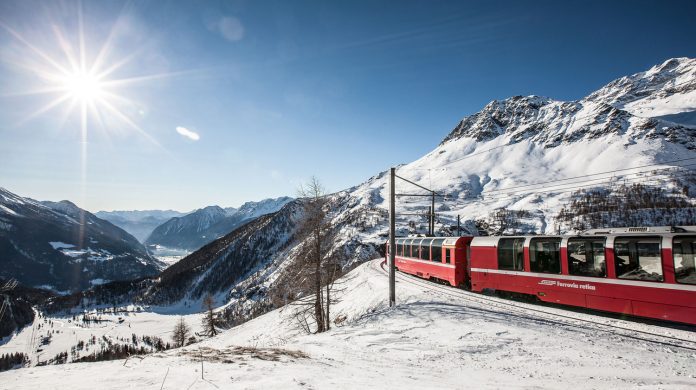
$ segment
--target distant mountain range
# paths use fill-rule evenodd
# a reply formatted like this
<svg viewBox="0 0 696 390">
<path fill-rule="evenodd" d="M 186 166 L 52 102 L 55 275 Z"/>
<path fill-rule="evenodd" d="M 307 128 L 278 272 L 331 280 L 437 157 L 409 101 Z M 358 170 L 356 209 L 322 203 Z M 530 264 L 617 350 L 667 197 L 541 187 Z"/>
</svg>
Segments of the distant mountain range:
<svg viewBox="0 0 696 390">
<path fill-rule="evenodd" d="M 200 209 L 186 215 L 172 218 L 156 228 L 145 241 L 145 245 L 189 250 L 193 251 L 229 233 L 243 224 L 261 216 L 275 212 L 293 199 L 288 197 L 280 197 L 273 199 L 267 199 L 257 202 L 247 202 L 238 208 L 228 208 L 224 209 L 218 206 L 211 206 Z"/>
<path fill-rule="evenodd" d="M 144 246 L 124 230 L 78 207 L 69 201 L 51 202 L 41 202 L 20 196 L 0 187 L 0 278 L 17 280 L 25 286 L 41 287 L 57 291 L 75 291 L 110 281 L 132 279 L 155 275 L 164 268 L 164 264 L 149 255 Z"/>
<path fill-rule="evenodd" d="M 94 214 L 100 218 L 106 220 L 123 229 L 132 235 L 143 244 L 155 228 L 171 219 L 171 218 L 178 217 L 188 214 L 172 210 L 134 210 L 132 211 L 100 211 Z"/>
</svg>

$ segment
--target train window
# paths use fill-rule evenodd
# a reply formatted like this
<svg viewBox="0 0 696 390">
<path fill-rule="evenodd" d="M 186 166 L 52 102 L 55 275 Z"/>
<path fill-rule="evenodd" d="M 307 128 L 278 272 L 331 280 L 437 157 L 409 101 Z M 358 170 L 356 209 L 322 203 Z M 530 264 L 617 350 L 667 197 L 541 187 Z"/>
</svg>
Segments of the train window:
<svg viewBox="0 0 696 390">
<path fill-rule="evenodd" d="M 569 265 L 569 273 L 573 275 L 595 277 L 606 277 L 605 241 L 605 238 L 570 238 L 567 245 Z"/>
<path fill-rule="evenodd" d="M 451 249 L 449 248 L 445 248 L 445 262 L 446 264 L 450 264 L 451 262 L 451 258 L 450 253 Z"/>
<path fill-rule="evenodd" d="M 438 247 L 434 243 L 431 248 L 431 260 L 434 262 L 442 262 L 442 247 L 438 245 Z"/>
<path fill-rule="evenodd" d="M 617 277 L 621 279 L 627 279 L 662 282 L 663 278 L 660 244 L 660 238 L 617 238 L 614 244 L 614 248 Z"/>
<path fill-rule="evenodd" d="M 498 268 L 502 270 L 513 270 L 522 271 L 524 268 L 524 238 L 500 238 L 498 245 Z"/>
<path fill-rule="evenodd" d="M 423 239 L 420 244 L 420 256 L 419 258 L 423 260 L 430 260 L 430 245 L 432 241 L 432 239 Z"/>
<path fill-rule="evenodd" d="M 533 238 L 530 243 L 530 271 L 534 272 L 558 274 L 561 272 L 560 251 L 561 238 Z"/>
<path fill-rule="evenodd" d="M 419 244 L 422 240 L 423 239 L 413 239 L 411 242 L 411 257 L 414 258 L 419 258 L 420 249 Z"/>
<path fill-rule="evenodd" d="M 696 256 L 696 237 L 675 237 L 673 243 L 673 256 L 675 271 L 675 278 L 678 283 L 691 284 L 696 284 L 696 266 L 695 262 Z"/>
<path fill-rule="evenodd" d="M 444 243 L 444 239 L 434 239 L 432 243 L 431 250 L 432 254 L 431 256 L 431 260 L 435 262 L 442 262 L 442 244 Z"/>
</svg>

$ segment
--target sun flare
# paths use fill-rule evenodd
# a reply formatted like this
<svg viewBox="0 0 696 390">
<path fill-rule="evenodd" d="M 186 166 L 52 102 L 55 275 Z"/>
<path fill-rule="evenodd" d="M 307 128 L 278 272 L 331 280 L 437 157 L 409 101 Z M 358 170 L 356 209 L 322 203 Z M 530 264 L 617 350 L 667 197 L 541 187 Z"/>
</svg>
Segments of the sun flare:
<svg viewBox="0 0 696 390">
<path fill-rule="evenodd" d="M 38 109 L 24 116 L 21 124 L 40 116 L 55 116 L 59 127 L 79 130 L 82 143 L 87 142 L 88 135 L 98 131 L 107 136 L 131 130 L 157 147 L 162 146 L 137 123 L 139 117 L 133 113 L 143 112 L 142 103 L 122 94 L 133 85 L 172 76 L 174 73 L 160 73 L 119 78 L 117 74 L 135 70 L 131 63 L 141 51 L 137 46 L 123 53 L 115 39 L 120 36 L 118 30 L 120 25 L 118 18 L 100 48 L 92 46 L 87 42 L 81 9 L 76 12 L 78 28 L 74 31 L 54 24 L 48 37 L 37 40 L 26 37 L 17 30 L 0 21 L 0 32 L 4 31 L 14 38 L 20 50 L 14 60 L 17 65 L 35 75 L 34 84 L 17 93 L 10 93 L 11 96 L 43 96 L 47 100 Z"/>
<path fill-rule="evenodd" d="M 65 77 L 62 81 L 63 90 L 74 99 L 82 103 L 92 104 L 104 96 L 104 83 L 100 78 L 88 72 L 78 71 Z"/>
</svg>

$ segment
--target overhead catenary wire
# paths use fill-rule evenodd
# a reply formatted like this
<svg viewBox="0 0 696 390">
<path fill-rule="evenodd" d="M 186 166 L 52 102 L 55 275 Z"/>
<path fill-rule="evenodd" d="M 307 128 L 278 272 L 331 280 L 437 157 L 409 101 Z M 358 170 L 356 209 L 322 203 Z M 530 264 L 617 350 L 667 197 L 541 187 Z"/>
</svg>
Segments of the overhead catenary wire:
<svg viewBox="0 0 696 390">
<path fill-rule="evenodd" d="M 470 204 L 474 201 L 476 205 L 488 205 L 497 202 L 513 199 L 521 199 L 532 195 L 553 194 L 560 194 L 576 192 L 579 190 L 587 188 L 587 185 L 583 185 L 559 189 L 538 190 L 526 191 L 521 193 L 509 194 L 504 194 L 499 196 L 482 198 L 475 198 L 467 199 L 466 202 Z M 647 179 L 653 179 L 664 176 L 663 180 L 672 179 L 678 177 L 682 177 L 694 174 L 691 172 L 685 172 L 680 174 L 671 174 L 673 175 L 663 174 L 654 175 L 651 177 L 641 177 L 601 182 L 594 183 L 593 186 L 598 186 L 604 184 L 617 184 L 617 182 L 626 183 L 632 183 L 636 181 L 643 181 Z M 398 213 L 402 215 L 427 216 L 428 214 L 425 209 L 422 213 Z M 442 213 L 435 213 L 435 216 L 441 217 L 448 214 Z M 613 196 L 617 199 L 617 194 Z M 407 204 L 412 202 L 403 202 Z"/>
<path fill-rule="evenodd" d="M 670 161 L 657 164 L 652 164 L 614 170 L 605 171 L 596 173 L 576 176 L 541 182 L 531 183 L 524 185 L 503 188 L 491 191 L 484 194 L 490 196 L 495 196 L 503 194 L 508 194 L 507 190 L 530 187 L 540 185 L 544 185 L 563 182 L 588 177 L 613 174 L 642 168 L 653 167 L 673 163 L 696 160 L 696 157 Z M 636 172 L 631 172 L 616 176 L 610 176 L 584 180 L 571 183 L 566 183 L 562 185 L 578 184 L 577 185 L 583 184 L 583 186 L 598 180 L 608 179 L 621 180 L 621 178 L 625 176 L 642 174 L 647 173 L 652 173 L 656 171 L 667 170 L 675 170 L 689 167 L 696 166 L 696 162 L 692 164 L 689 164 L 673 166 L 657 169 L 648 169 Z M 407 196 L 409 195 L 401 194 L 401 196 Z M 548 186 L 544 188 L 548 191 Z M 593 183 L 596 184 L 604 184 L 602 183 Z"/>
<path fill-rule="evenodd" d="M 659 173 L 644 173 L 643 175 L 634 177 L 626 177 L 622 176 L 616 177 L 605 177 L 584 181 L 562 184 L 555 186 L 505 192 L 501 191 L 482 192 L 481 194 L 490 197 L 513 196 L 521 194 L 541 192 L 546 193 L 576 188 L 575 189 L 591 188 L 601 184 L 610 184 L 624 182 L 629 182 L 653 179 L 657 177 L 663 177 L 667 179 L 688 176 L 694 174 L 694 169 L 685 169 L 687 170 Z"/>
<path fill-rule="evenodd" d="M 577 190 L 590 189 L 606 184 L 631 183 L 648 180 L 654 180 L 658 178 L 662 180 L 667 180 L 677 178 L 687 177 L 694 174 L 693 169 L 691 169 L 687 172 L 677 172 L 670 174 L 666 173 L 642 176 L 631 178 L 601 178 L 611 180 L 597 181 L 601 179 L 594 179 L 590 182 L 567 183 L 566 185 L 574 184 L 572 186 L 560 188 L 556 187 L 540 189 L 533 189 L 519 192 L 501 193 L 495 191 L 490 193 L 482 193 L 480 197 L 466 199 L 467 202 L 487 203 L 514 198 L 523 198 L 531 195 L 554 194 L 560 194 L 579 191 Z M 403 197 L 416 196 L 421 196 L 417 194 L 402 194 Z M 405 203 L 413 203 L 411 202 L 405 201 Z"/>
<path fill-rule="evenodd" d="M 494 191 L 502 191 L 539 185 L 550 184 L 558 182 L 567 181 L 582 178 L 595 176 L 612 174 L 632 170 L 644 168 L 663 166 L 665 165 L 688 161 L 692 161 L 696 160 L 696 156 L 691 158 L 687 158 L 668 161 L 652 164 L 643 165 L 639 166 L 620 169 L 611 170 L 576 176 L 552 180 L 541 182 L 531 183 L 523 185 L 508 187 L 496 190 Z M 659 169 L 663 169 L 678 168 L 682 166 L 678 165 L 674 165 Z M 655 169 L 648 169 L 640 172 L 650 172 Z M 688 164 L 683 166 L 691 166 L 696 164 Z M 640 173 L 638 172 L 634 172 L 630 174 Z"/>
<path fill-rule="evenodd" d="M 603 184 L 619 184 L 623 182 L 627 183 L 631 183 L 663 177 L 664 180 L 692 175 L 693 169 L 688 172 L 676 173 L 670 175 L 666 173 L 632 178 L 626 178 L 609 180 L 591 183 L 592 184 L 585 183 L 581 185 L 574 185 L 570 187 L 542 189 L 534 189 L 521 192 L 505 193 L 496 193 L 491 195 L 483 193 L 488 197 L 483 200 L 505 199 L 507 198 L 527 196 L 537 194 L 562 193 L 575 191 L 599 186 Z"/>
<path fill-rule="evenodd" d="M 629 168 L 620 169 L 601 172 L 590 174 L 576 176 L 568 178 L 546 181 L 504 188 L 496 191 L 503 191 L 512 189 L 523 188 L 531 186 L 548 184 L 588 177 L 603 175 L 614 174 L 620 172 L 649 167 L 655 167 L 668 164 L 696 160 L 696 156 L 692 158 L 688 158 L 662 163 L 645 165 Z M 667 167 L 657 169 L 670 169 L 696 165 L 696 163 L 692 163 L 693 164 L 667 166 Z M 656 169 L 643 170 L 645 171 L 626 173 L 626 175 L 633 174 L 637 174 L 643 172 L 651 172 Z"/>
</svg>

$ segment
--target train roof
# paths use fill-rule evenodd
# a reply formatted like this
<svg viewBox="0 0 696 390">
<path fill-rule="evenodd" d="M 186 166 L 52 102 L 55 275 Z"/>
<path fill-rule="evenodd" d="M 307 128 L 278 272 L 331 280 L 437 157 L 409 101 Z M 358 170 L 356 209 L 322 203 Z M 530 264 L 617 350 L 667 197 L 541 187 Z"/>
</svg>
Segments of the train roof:
<svg viewBox="0 0 696 390">
<path fill-rule="evenodd" d="M 420 236 L 397 237 L 396 242 L 402 242 L 405 240 L 420 240 L 424 239 L 431 240 L 436 239 L 443 240 L 443 245 L 452 246 L 462 245 L 469 241 L 474 240 L 472 245 L 481 246 L 496 245 L 499 239 L 504 238 L 556 238 L 592 236 L 603 236 L 624 235 L 628 234 L 632 235 L 649 234 L 687 234 L 696 233 L 696 226 L 661 226 L 657 227 L 629 227 L 615 228 L 591 229 L 575 234 L 553 235 L 537 235 L 523 234 L 507 236 L 448 236 L 434 236 L 434 237 Z"/>
<path fill-rule="evenodd" d="M 470 236 L 441 236 L 425 237 L 416 236 L 412 237 L 396 237 L 396 243 L 402 242 L 405 240 L 422 240 L 420 239 L 432 240 L 436 239 L 439 240 L 443 240 L 442 245 L 450 246 L 454 246 L 461 245 L 466 242 L 471 240 L 474 237 Z"/>
</svg>

